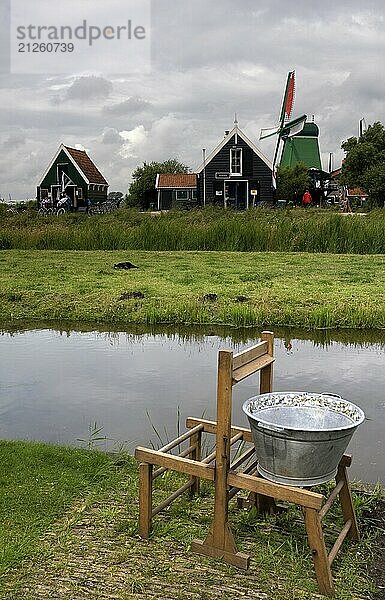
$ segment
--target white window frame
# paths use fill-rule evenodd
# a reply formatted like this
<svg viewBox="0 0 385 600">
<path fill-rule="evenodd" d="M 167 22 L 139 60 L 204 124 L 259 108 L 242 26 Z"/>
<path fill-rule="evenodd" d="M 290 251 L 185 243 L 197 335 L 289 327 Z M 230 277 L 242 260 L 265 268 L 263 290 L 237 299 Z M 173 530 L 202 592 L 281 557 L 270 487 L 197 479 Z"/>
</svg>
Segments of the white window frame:
<svg viewBox="0 0 385 600">
<path fill-rule="evenodd" d="M 179 200 L 187 200 L 188 198 L 188 190 L 184 189 L 180 189 L 176 190 L 176 199 Z M 179 194 L 181 193 L 185 194 L 185 195 L 181 197 Z"/>
<path fill-rule="evenodd" d="M 241 176 L 242 174 L 242 167 L 243 157 L 242 148 L 230 148 L 230 174 L 233 175 L 237 175 Z M 235 153 L 239 153 L 239 158 L 240 156 L 239 163 L 239 171 L 234 171 L 233 168 L 233 154 Z"/>
</svg>

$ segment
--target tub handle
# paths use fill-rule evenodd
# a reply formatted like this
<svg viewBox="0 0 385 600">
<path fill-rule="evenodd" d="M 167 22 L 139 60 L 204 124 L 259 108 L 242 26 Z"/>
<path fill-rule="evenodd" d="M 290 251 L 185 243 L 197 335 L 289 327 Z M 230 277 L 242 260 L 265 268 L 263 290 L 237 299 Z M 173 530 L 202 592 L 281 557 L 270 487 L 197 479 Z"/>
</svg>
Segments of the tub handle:
<svg viewBox="0 0 385 600">
<path fill-rule="evenodd" d="M 342 400 L 342 397 L 338 394 L 333 393 L 329 392 L 324 392 L 320 393 L 323 395 L 327 395 L 332 397 L 337 398 Z"/>
<path fill-rule="evenodd" d="M 267 424 L 260 422 L 258 422 L 256 426 L 262 428 L 260 429 L 265 429 L 269 431 L 271 431 L 283 433 L 286 430 L 284 429 L 286 428 L 275 425 Z"/>
</svg>

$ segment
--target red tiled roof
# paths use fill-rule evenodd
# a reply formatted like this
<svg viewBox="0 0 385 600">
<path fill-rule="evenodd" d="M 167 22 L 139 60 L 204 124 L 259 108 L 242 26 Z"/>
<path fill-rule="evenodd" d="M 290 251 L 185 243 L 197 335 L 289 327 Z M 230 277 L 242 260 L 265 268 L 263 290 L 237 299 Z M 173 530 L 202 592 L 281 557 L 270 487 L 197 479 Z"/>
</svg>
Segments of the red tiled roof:
<svg viewBox="0 0 385 600">
<path fill-rule="evenodd" d="M 351 196 L 356 196 L 367 197 L 368 195 L 362 188 L 356 187 L 357 188 L 352 188 L 348 189 L 348 195 Z"/>
<path fill-rule="evenodd" d="M 91 183 L 103 184 L 108 185 L 108 183 L 93 162 L 89 157 L 85 151 L 72 148 L 65 146 L 66 149 L 89 181 Z"/>
<path fill-rule="evenodd" d="M 197 178 L 196 174 L 159 174 L 157 185 L 157 188 L 196 188 L 197 184 Z"/>
</svg>

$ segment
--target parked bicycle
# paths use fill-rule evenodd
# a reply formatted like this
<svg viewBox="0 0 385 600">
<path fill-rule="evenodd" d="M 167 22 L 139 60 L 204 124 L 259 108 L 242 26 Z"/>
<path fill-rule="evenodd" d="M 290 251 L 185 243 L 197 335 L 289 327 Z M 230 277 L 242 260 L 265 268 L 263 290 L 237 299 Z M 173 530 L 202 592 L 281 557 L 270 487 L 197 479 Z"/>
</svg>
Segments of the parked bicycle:
<svg viewBox="0 0 385 600">
<path fill-rule="evenodd" d="M 65 197 L 60 198 L 57 204 L 56 211 L 56 216 L 60 216 L 65 214 L 70 211 L 71 206 L 70 204 L 70 200 L 67 196 L 63 196 Z"/>
<path fill-rule="evenodd" d="M 38 210 L 38 215 L 44 216 L 54 214 L 55 211 L 52 200 L 49 198 L 45 198 L 41 200 L 40 206 Z"/>
</svg>

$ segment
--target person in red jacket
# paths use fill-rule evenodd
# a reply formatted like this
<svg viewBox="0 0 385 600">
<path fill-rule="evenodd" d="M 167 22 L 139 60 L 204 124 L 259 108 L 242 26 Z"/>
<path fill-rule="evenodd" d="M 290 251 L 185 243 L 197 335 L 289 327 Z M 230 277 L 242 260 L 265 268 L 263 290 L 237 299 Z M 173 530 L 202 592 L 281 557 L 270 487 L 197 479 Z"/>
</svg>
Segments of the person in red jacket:
<svg viewBox="0 0 385 600">
<path fill-rule="evenodd" d="M 312 197 L 309 191 L 310 190 L 306 190 L 304 194 L 303 193 L 302 204 L 305 208 L 306 207 L 310 206 L 312 202 Z"/>
</svg>

